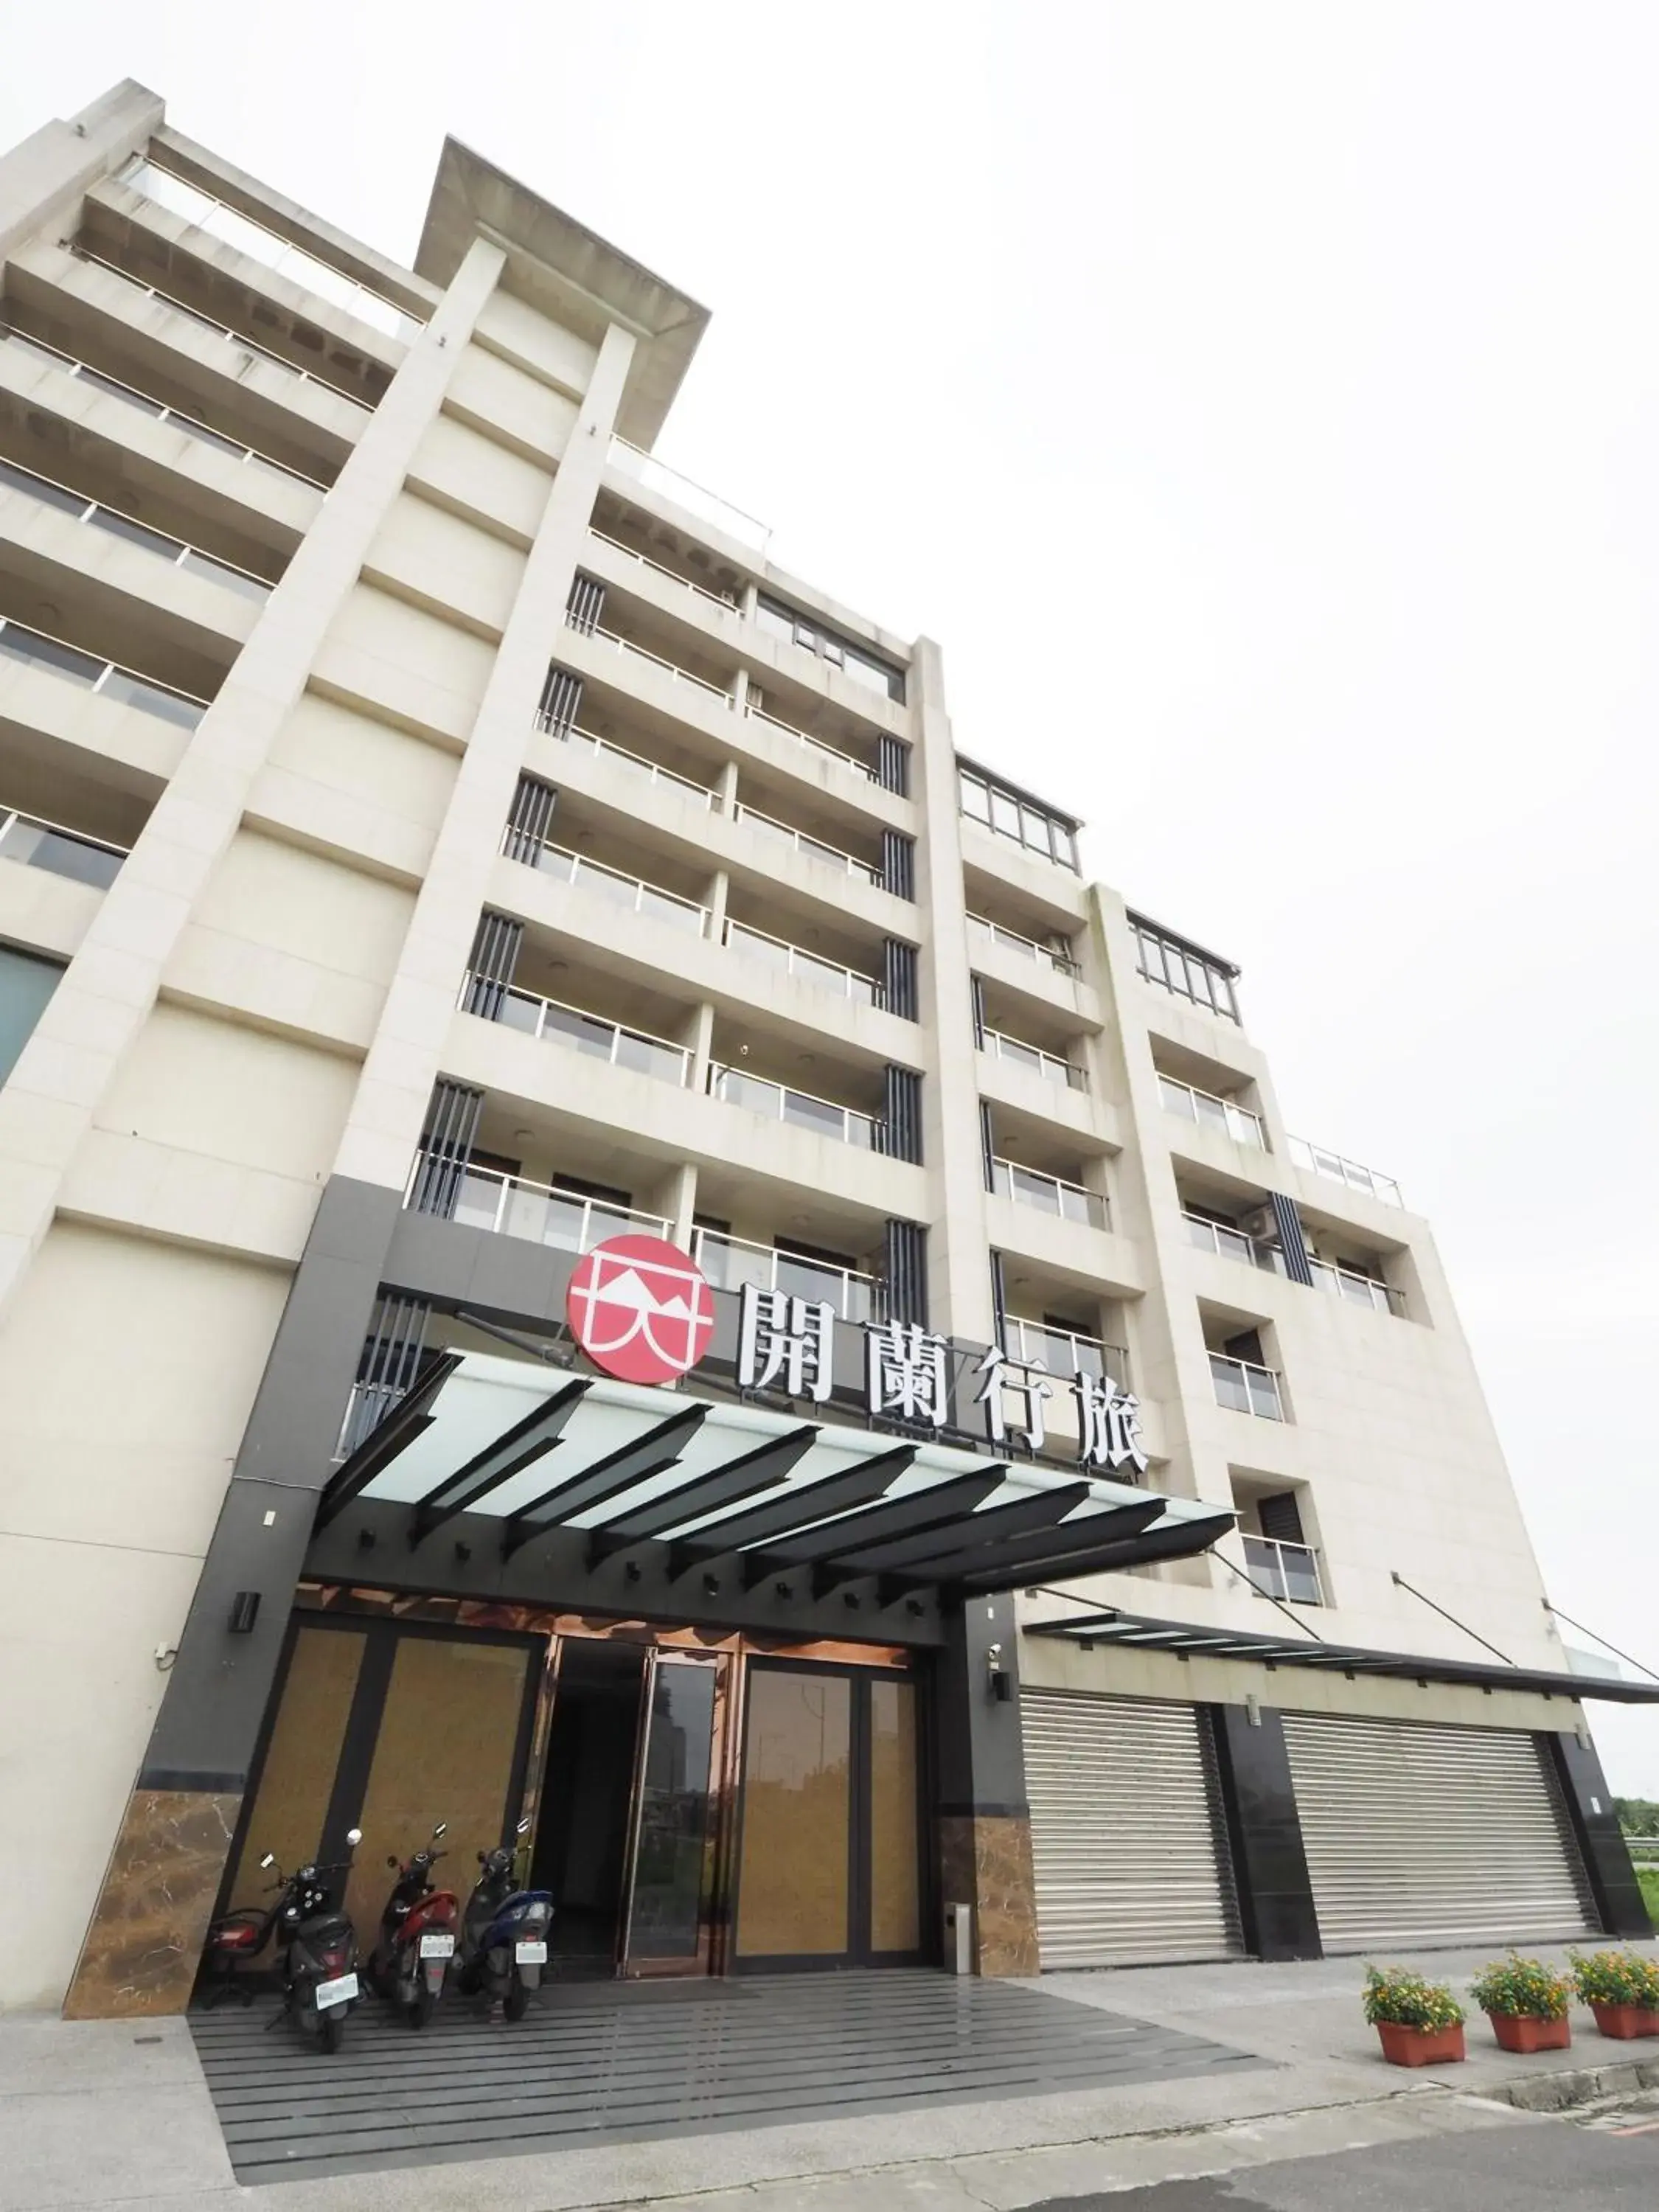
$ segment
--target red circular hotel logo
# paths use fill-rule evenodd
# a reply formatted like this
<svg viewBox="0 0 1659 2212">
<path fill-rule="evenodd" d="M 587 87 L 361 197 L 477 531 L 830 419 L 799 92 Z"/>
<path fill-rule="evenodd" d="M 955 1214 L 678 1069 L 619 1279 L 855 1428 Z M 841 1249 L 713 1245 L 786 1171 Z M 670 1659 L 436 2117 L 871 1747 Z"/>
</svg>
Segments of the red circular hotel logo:
<svg viewBox="0 0 1659 2212">
<path fill-rule="evenodd" d="M 567 1316 L 576 1341 L 593 1364 L 615 1378 L 638 1384 L 659 1384 L 674 1380 L 695 1366 L 708 1348 L 716 1317 L 712 1291 L 697 1265 L 678 1247 L 653 1237 L 629 1235 L 609 1239 L 582 1257 L 572 1276 L 567 1295 Z"/>
</svg>

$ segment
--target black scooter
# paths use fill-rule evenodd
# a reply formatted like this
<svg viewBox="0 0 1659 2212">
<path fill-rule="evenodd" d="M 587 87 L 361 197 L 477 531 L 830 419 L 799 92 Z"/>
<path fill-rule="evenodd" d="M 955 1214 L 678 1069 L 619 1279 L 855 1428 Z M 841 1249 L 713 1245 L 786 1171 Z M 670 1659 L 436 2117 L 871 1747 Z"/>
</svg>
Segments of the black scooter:
<svg viewBox="0 0 1659 2212">
<path fill-rule="evenodd" d="M 283 2016 L 291 2016 L 302 2038 L 314 2040 L 328 2053 L 339 2050 L 347 2012 L 361 1999 L 357 1940 L 351 1921 L 334 1905 L 326 1876 L 349 1874 L 350 1856 L 342 1862 L 305 1865 L 285 1877 L 278 1867 L 275 1886 L 280 1893 L 275 1913 L 284 2002 L 270 2025 L 274 2027 Z M 346 1837 L 352 1851 L 361 1840 L 361 1830 L 353 1827 Z M 267 1853 L 259 1863 L 267 1870 L 276 1867 L 275 1856 Z"/>
</svg>

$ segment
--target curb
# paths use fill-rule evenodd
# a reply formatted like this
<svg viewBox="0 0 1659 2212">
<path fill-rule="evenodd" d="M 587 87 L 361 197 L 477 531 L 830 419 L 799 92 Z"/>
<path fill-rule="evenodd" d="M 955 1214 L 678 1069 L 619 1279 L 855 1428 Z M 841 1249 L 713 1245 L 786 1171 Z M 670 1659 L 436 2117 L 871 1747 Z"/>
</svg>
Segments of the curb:
<svg viewBox="0 0 1659 2212">
<path fill-rule="evenodd" d="M 1659 2087 L 1659 2057 L 1603 2067 L 1537 2075 L 1468 2093 L 1486 2100 L 1534 2112 L 1559 2112 Z"/>
</svg>

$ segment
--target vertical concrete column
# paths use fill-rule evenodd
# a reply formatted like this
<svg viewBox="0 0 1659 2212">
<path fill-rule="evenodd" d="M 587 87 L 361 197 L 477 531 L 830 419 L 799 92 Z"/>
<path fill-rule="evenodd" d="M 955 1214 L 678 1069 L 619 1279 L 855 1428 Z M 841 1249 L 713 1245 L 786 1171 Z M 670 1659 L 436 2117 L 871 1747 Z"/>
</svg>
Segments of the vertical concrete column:
<svg viewBox="0 0 1659 2212">
<path fill-rule="evenodd" d="M 1012 1596 L 965 1598 L 948 1623 L 948 1640 L 936 1674 L 939 1793 L 936 1830 L 940 1902 L 973 1906 L 975 1970 L 982 1975 L 1032 1975 L 1038 1971 L 1036 1904 L 1018 1700 L 1018 1631 Z M 1008 1698 L 997 1696 L 993 1668 L 1007 1674 Z"/>
<path fill-rule="evenodd" d="M 59 118 L 43 126 L 0 159 L 0 264 L 26 240 L 61 224 L 88 188 L 115 172 L 131 154 L 142 150 L 166 118 L 163 101 L 129 78 L 70 120 Z"/>
<path fill-rule="evenodd" d="M 732 711 L 739 715 L 744 714 L 750 686 L 750 675 L 746 667 L 741 665 L 736 670 L 731 696 Z"/>
<path fill-rule="evenodd" d="M 976 1066 L 970 963 L 965 921 L 957 778 L 953 739 L 945 708 L 941 653 L 932 640 L 917 640 L 911 667 L 912 794 L 921 813 L 916 892 L 922 939 L 920 969 L 921 1033 L 926 1060 L 923 1105 L 924 1157 L 929 1183 L 928 1292 L 931 1324 L 947 1334 L 988 1343 L 994 1333 L 976 1079 L 967 1079 Z"/>
<path fill-rule="evenodd" d="M 720 944 L 726 918 L 731 879 L 724 869 L 715 872 L 704 902 L 708 908 L 708 939 L 712 944 Z"/>
<path fill-rule="evenodd" d="M 720 809 L 729 817 L 734 816 L 738 800 L 738 765 L 736 760 L 730 760 L 722 767 L 715 787 Z M 740 671 L 740 681 L 746 682 L 746 676 Z"/>
</svg>

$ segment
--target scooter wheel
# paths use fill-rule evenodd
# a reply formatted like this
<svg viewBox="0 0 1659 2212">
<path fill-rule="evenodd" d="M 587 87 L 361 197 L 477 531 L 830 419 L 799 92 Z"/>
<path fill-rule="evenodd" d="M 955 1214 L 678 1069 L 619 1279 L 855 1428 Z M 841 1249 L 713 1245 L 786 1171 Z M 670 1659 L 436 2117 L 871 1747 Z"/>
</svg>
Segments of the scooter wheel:
<svg viewBox="0 0 1659 2212">
<path fill-rule="evenodd" d="M 319 2021 L 319 2042 L 321 2050 L 329 2054 L 337 2053 L 343 2041 L 344 2021 L 344 2013 L 343 2009 L 325 2012 Z"/>
<path fill-rule="evenodd" d="M 506 2021 L 516 2022 L 525 2016 L 529 2002 L 529 1990 L 520 1975 L 515 1972 L 512 1976 L 503 1999 L 503 2011 Z"/>
<path fill-rule="evenodd" d="M 425 2027 L 432 2016 L 435 2002 L 434 1992 L 422 1977 L 418 1984 L 416 1996 L 405 2008 L 409 2024 L 412 2029 L 419 2030 Z"/>
</svg>

